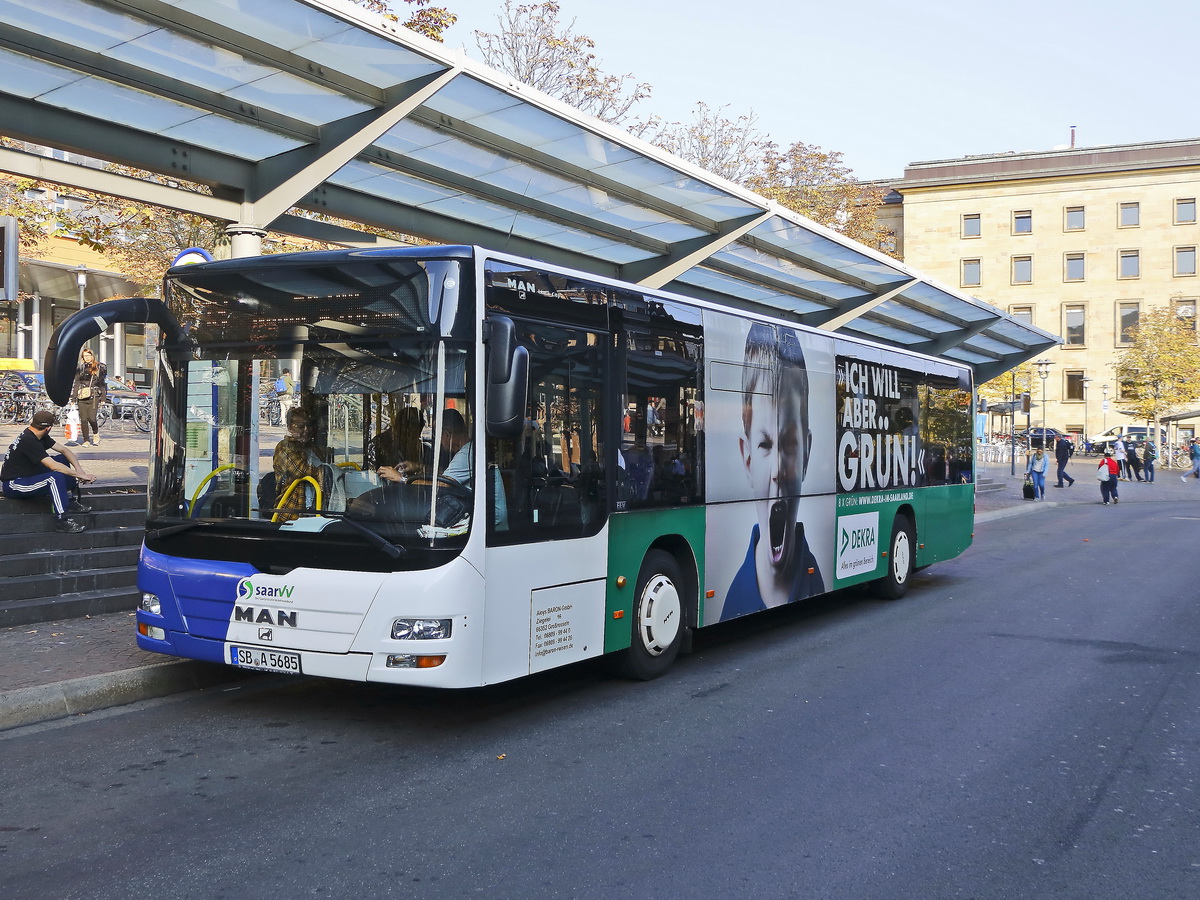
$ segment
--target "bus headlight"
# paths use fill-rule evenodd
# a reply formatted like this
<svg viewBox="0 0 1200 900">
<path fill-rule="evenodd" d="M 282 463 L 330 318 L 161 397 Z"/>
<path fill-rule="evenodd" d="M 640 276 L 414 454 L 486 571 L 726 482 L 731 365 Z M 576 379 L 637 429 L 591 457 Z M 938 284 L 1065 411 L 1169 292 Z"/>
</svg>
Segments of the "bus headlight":
<svg viewBox="0 0 1200 900">
<path fill-rule="evenodd" d="M 161 606 L 159 598 L 154 594 L 146 592 L 142 594 L 140 604 L 140 609 L 156 615 L 161 614 Z"/>
<path fill-rule="evenodd" d="M 392 640 L 436 640 L 450 638 L 452 630 L 452 619 L 401 618 L 393 621 L 391 632 Z"/>
</svg>

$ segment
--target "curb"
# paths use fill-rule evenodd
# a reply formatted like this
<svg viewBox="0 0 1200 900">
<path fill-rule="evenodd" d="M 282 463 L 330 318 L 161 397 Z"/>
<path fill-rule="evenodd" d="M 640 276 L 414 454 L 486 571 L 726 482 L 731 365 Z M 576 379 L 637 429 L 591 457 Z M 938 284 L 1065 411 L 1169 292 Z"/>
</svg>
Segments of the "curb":
<svg viewBox="0 0 1200 900">
<path fill-rule="evenodd" d="M 97 675 L 82 677 L 45 685 L 0 692 L 0 731 L 90 712 L 181 692 L 200 689 L 242 678 L 243 674 L 219 664 L 182 660 Z"/>
</svg>

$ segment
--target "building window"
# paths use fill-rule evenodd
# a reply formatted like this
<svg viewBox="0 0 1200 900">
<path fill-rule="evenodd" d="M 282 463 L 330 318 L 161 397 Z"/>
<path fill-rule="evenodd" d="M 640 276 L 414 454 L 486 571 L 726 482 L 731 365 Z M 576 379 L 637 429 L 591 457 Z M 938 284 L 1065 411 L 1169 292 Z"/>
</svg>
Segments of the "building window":
<svg viewBox="0 0 1200 900">
<path fill-rule="evenodd" d="M 1033 307 L 1029 306 L 1018 306 L 1010 308 L 1010 314 L 1014 320 L 1018 321 L 1031 326 L 1033 325 Z"/>
<path fill-rule="evenodd" d="M 1032 283 L 1032 256 L 1016 256 L 1012 258 L 1012 272 L 1011 279 L 1013 284 L 1027 284 Z"/>
<path fill-rule="evenodd" d="M 1195 198 L 1185 198 L 1175 200 L 1175 224 L 1195 224 L 1197 220 L 1196 217 L 1196 202 Z"/>
<path fill-rule="evenodd" d="M 1175 263 L 1174 274 L 1177 276 L 1192 276 L 1196 275 L 1196 247 L 1194 246 L 1175 247 Z"/>
<path fill-rule="evenodd" d="M 962 216 L 961 227 L 961 238 L 977 238 L 981 236 L 981 218 L 979 214 L 967 214 Z"/>
<path fill-rule="evenodd" d="M 1064 231 L 1080 231 L 1085 229 L 1085 209 L 1081 206 L 1074 207 L 1066 207 L 1065 212 Z"/>
<path fill-rule="evenodd" d="M 1064 372 L 1065 379 L 1064 392 L 1064 399 L 1067 401 L 1084 401 L 1084 387 L 1083 382 L 1085 374 L 1083 370 L 1068 370 Z"/>
<path fill-rule="evenodd" d="M 1032 233 L 1032 214 L 1030 210 L 1021 210 L 1013 212 L 1013 234 L 1028 234 Z"/>
<path fill-rule="evenodd" d="M 1134 342 L 1135 332 L 1140 320 L 1140 301 L 1134 300 L 1130 301 L 1119 301 L 1117 305 L 1117 346 L 1128 346 Z"/>
<path fill-rule="evenodd" d="M 1130 379 L 1118 379 L 1117 399 L 1129 401 L 1138 399 L 1138 394 L 1134 382 Z"/>
<path fill-rule="evenodd" d="M 1064 345 L 1069 346 L 1085 346 L 1085 306 L 1081 304 L 1067 304 L 1063 306 L 1064 316 Z"/>
<path fill-rule="evenodd" d="M 980 259 L 962 259 L 961 278 L 961 286 L 967 287 L 974 286 L 979 286 L 981 283 L 981 263 Z"/>
<path fill-rule="evenodd" d="M 1140 251 L 1136 250 L 1121 250 L 1119 253 L 1119 259 L 1118 278 L 1125 279 L 1137 278 L 1140 277 Z"/>
<path fill-rule="evenodd" d="M 1185 298 L 1174 298 L 1172 302 L 1175 313 L 1181 319 L 1185 320 L 1194 331 L 1196 326 L 1197 308 L 1197 302 L 1198 298 L 1192 297 Z"/>
<path fill-rule="evenodd" d="M 1140 206 L 1138 202 L 1128 202 L 1119 204 L 1119 227 L 1136 227 L 1140 225 Z"/>
<path fill-rule="evenodd" d="M 1069 282 L 1072 281 L 1085 281 L 1085 253 L 1067 253 L 1064 257 L 1064 280 Z"/>
</svg>

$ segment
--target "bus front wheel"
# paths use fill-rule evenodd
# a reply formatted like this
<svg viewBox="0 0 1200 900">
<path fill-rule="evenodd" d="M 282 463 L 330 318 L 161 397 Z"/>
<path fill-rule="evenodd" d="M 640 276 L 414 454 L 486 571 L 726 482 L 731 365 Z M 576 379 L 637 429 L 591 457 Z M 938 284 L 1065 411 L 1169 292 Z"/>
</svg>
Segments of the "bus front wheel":
<svg viewBox="0 0 1200 900">
<path fill-rule="evenodd" d="M 646 555 L 639 572 L 633 604 L 630 647 L 614 657 L 616 671 L 623 676 L 639 680 L 650 680 L 665 674 L 678 655 L 684 635 L 684 608 L 685 580 L 677 562 L 671 554 L 661 550 L 652 550 Z"/>
<path fill-rule="evenodd" d="M 887 574 L 873 583 L 875 590 L 882 598 L 894 600 L 902 598 L 906 593 L 914 571 L 915 553 L 915 530 L 911 521 L 907 516 L 897 514 L 893 523 L 887 563 Z"/>
</svg>

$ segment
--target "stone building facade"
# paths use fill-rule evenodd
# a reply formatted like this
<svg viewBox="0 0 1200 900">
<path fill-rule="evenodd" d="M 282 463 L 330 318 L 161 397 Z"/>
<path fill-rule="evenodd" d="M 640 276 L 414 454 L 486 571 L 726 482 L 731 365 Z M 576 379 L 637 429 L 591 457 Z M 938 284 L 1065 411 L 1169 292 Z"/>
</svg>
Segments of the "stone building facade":
<svg viewBox="0 0 1200 900">
<path fill-rule="evenodd" d="M 1043 355 L 1053 363 L 1044 384 L 1046 425 L 1070 432 L 1096 434 L 1105 426 L 1140 424 L 1122 410 L 1122 390 L 1112 366 L 1143 311 L 1167 305 L 1195 326 L 1200 290 L 1196 256 L 1200 247 L 1200 139 L 1000 155 L 911 163 L 901 180 L 892 182 L 886 216 L 897 232 L 897 246 L 905 262 L 946 283 L 1062 337 L 1063 344 Z M 1041 425 L 1042 386 L 1035 380 L 1032 398 L 1040 405 L 1032 424 Z M 1196 421 L 1179 422 L 1179 437 L 1196 434 Z"/>
</svg>

